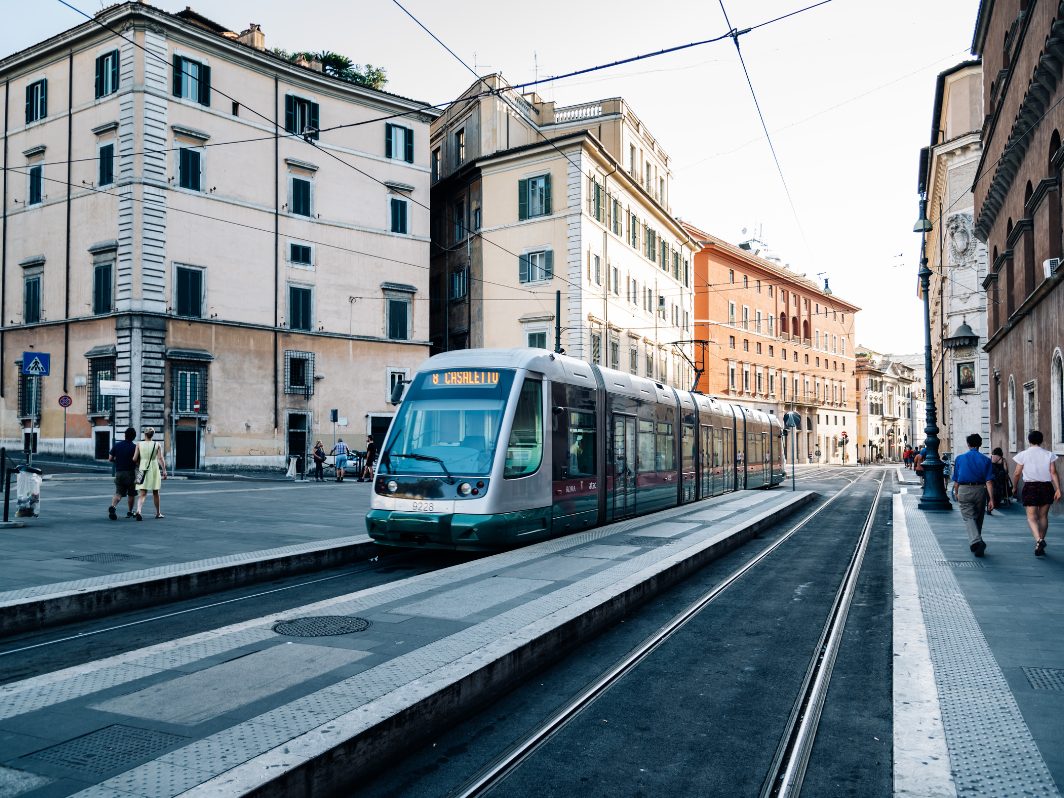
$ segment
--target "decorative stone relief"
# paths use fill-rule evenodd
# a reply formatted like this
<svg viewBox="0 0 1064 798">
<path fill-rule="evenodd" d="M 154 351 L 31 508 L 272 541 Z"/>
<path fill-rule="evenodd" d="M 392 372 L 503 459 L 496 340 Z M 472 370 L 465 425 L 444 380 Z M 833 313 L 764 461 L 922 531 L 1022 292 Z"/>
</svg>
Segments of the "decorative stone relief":
<svg viewBox="0 0 1064 798">
<path fill-rule="evenodd" d="M 954 265 L 965 263 L 975 255 L 977 243 L 974 228 L 973 215 L 968 212 L 960 212 L 949 217 L 946 223 L 946 229 L 950 262 Z"/>
</svg>

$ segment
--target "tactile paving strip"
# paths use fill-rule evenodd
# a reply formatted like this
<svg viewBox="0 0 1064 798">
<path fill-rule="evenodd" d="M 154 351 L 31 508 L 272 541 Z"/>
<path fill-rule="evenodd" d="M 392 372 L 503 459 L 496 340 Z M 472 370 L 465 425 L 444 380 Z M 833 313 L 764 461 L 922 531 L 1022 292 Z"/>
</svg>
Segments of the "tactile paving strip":
<svg viewBox="0 0 1064 798">
<path fill-rule="evenodd" d="M 1019 710 L 1016 701 L 949 566 L 929 526 L 925 513 L 917 510 L 917 496 L 905 496 L 904 501 L 907 524 L 942 715 L 943 726 L 958 794 L 988 796 L 1041 796 L 1059 798 L 1055 783 Z"/>
<path fill-rule="evenodd" d="M 1022 669 L 1031 687 L 1036 690 L 1043 690 L 1064 691 L 1064 669 L 1036 667 L 1023 667 Z"/>
<path fill-rule="evenodd" d="M 76 560 L 87 562 L 108 563 L 123 562 L 140 558 L 140 556 L 126 553 L 106 552 L 72 556 L 64 559 Z"/>
<path fill-rule="evenodd" d="M 166 749 L 187 741 L 187 738 L 159 731 L 120 725 L 113 725 L 37 752 L 27 758 L 70 769 L 92 776 L 100 776 L 129 769 L 139 763 L 153 758 Z"/>
</svg>

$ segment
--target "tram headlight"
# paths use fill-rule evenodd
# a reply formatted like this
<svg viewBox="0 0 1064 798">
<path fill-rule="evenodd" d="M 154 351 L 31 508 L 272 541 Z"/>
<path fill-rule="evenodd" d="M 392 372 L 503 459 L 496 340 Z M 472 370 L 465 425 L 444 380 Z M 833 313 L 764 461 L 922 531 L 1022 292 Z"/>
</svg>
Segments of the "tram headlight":
<svg viewBox="0 0 1064 798">
<path fill-rule="evenodd" d="M 386 487 L 389 493 L 393 493 L 397 492 L 398 488 L 398 483 L 394 480 L 389 480 Z"/>
<path fill-rule="evenodd" d="M 462 482 L 458 487 L 458 493 L 463 496 L 469 496 L 472 492 L 472 486 L 467 482 Z"/>
</svg>

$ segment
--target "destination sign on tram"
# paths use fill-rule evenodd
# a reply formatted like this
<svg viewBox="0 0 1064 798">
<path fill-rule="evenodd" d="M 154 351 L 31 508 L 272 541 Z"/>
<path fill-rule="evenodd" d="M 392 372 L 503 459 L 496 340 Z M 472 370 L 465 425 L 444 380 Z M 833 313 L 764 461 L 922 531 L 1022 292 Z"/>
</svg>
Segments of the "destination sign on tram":
<svg viewBox="0 0 1064 798">
<path fill-rule="evenodd" d="M 463 369 L 432 372 L 428 381 L 428 387 L 437 388 L 460 387 L 466 388 L 473 387 L 494 388 L 498 387 L 500 380 L 500 372 L 488 370 L 477 370 Z"/>
</svg>

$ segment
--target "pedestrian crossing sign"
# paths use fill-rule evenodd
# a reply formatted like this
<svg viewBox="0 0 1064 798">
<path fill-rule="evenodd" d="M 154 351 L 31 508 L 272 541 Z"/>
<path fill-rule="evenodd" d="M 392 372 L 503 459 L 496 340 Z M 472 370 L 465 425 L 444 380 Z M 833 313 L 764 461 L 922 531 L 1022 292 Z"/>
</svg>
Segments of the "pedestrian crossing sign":
<svg viewBox="0 0 1064 798">
<path fill-rule="evenodd" d="M 32 376 L 48 376 L 50 373 L 50 353 L 32 352 L 24 352 L 22 359 L 22 374 Z"/>
</svg>

